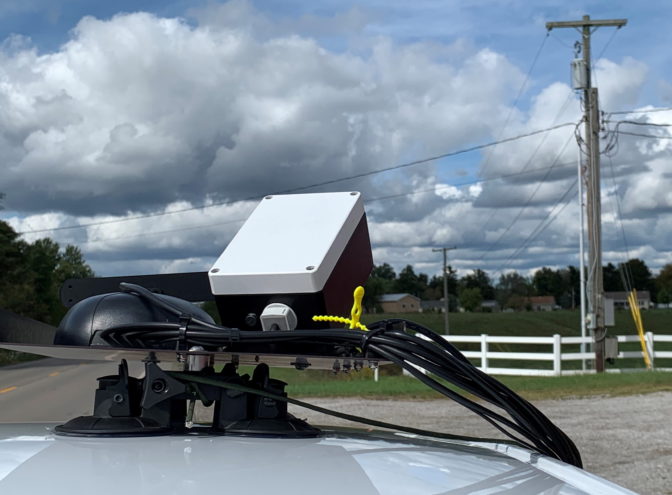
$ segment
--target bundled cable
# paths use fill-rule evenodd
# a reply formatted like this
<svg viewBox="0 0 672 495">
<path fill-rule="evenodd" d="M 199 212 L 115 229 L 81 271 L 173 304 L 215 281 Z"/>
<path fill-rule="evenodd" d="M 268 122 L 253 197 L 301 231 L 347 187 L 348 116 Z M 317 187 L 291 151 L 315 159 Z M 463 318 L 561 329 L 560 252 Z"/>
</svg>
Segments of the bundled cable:
<svg viewBox="0 0 672 495">
<path fill-rule="evenodd" d="M 571 439 L 534 406 L 494 378 L 479 370 L 455 347 L 439 335 L 416 323 L 400 319 L 383 320 L 368 326 L 369 331 L 350 329 L 321 329 L 280 332 L 245 331 L 216 325 L 189 315 L 187 326 L 185 316 L 179 309 L 140 286 L 125 283 L 120 285 L 123 291 L 135 294 L 175 316 L 182 323 L 158 322 L 138 323 L 116 326 L 98 332 L 100 338 L 112 346 L 152 348 L 181 344 L 199 345 L 208 350 L 225 349 L 229 352 L 243 352 L 263 344 L 281 344 L 284 353 L 304 353 L 307 346 L 330 346 L 342 353 L 345 348 L 350 354 L 346 357 L 388 360 L 400 366 L 429 387 L 472 411 L 520 445 L 579 467 L 583 466 L 580 455 Z M 481 401 L 469 398 L 469 394 Z"/>
</svg>

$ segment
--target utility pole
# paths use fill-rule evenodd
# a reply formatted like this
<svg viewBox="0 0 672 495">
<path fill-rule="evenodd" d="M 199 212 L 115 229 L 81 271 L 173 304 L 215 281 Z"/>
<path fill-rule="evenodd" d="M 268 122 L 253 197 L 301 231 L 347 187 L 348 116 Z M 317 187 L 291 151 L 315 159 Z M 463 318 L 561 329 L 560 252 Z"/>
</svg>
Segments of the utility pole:
<svg viewBox="0 0 672 495">
<path fill-rule="evenodd" d="M 604 299 L 601 239 L 601 198 L 600 185 L 599 114 L 598 91 L 591 84 L 591 49 L 590 44 L 592 32 L 599 27 L 613 26 L 619 28 L 627 24 L 627 19 L 592 20 L 586 15 L 579 21 L 547 22 L 546 27 L 549 31 L 555 28 L 576 28 L 582 35 L 583 65 L 574 65 L 574 89 L 582 89 L 584 93 L 584 109 L 585 143 L 587 150 L 587 165 L 584 169 L 584 179 L 586 186 L 586 202 L 588 229 L 588 270 L 587 291 L 589 327 L 593 331 L 595 355 L 595 368 L 599 373 L 604 371 L 604 360 L 606 329 L 604 322 Z"/>
<path fill-rule="evenodd" d="M 457 249 L 456 246 L 451 247 L 445 247 L 432 249 L 433 252 L 443 251 L 443 279 L 444 309 L 444 334 L 449 335 L 449 315 L 448 317 L 449 309 L 448 286 L 448 276 L 447 253 L 448 251 Z"/>
</svg>

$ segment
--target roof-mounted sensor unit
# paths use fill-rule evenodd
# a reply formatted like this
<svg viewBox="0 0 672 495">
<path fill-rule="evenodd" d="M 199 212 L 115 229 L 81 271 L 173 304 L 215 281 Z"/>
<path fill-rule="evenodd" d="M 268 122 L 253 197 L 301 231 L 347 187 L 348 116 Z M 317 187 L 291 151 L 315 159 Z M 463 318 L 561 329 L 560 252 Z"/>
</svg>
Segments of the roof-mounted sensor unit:
<svg viewBox="0 0 672 495">
<path fill-rule="evenodd" d="M 361 195 L 357 192 L 328 193 L 268 196 L 263 199 L 209 271 L 210 285 L 224 324 L 244 329 L 261 329 L 260 316 L 268 304 L 281 303 L 292 308 L 297 315 L 299 328 L 313 328 L 326 325 L 311 321 L 314 314 L 348 314 L 352 301 L 352 292 L 356 286 L 364 283 L 370 274 L 373 264 L 367 224 Z"/>
</svg>

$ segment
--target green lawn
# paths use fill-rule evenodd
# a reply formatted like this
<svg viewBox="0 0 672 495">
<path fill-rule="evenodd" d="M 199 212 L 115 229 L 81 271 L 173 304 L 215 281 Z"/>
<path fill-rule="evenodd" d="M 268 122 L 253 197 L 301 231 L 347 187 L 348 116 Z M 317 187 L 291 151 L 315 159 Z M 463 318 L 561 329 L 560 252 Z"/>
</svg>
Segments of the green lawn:
<svg viewBox="0 0 672 495">
<path fill-rule="evenodd" d="M 661 391 L 672 391 L 672 372 L 644 372 L 642 373 L 630 373 L 549 377 L 523 377 L 501 376 L 496 378 L 521 395 L 531 400 L 552 399 L 601 395 L 609 396 L 639 394 Z M 299 397 L 324 397 L 357 396 L 372 398 L 400 397 L 418 399 L 432 399 L 442 397 L 414 378 L 403 376 L 381 376 L 379 382 L 375 382 L 369 370 L 347 375 L 334 375 L 329 372 L 311 371 L 299 372 L 287 369 L 273 369 L 272 376 L 288 383 L 287 391 L 290 396 Z"/>
<path fill-rule="evenodd" d="M 561 310 L 550 312 L 480 313 L 449 313 L 450 334 L 461 335 L 477 335 L 484 334 L 502 336 L 551 336 L 556 333 L 562 336 L 580 336 L 580 311 Z M 388 318 L 403 318 L 417 322 L 439 333 L 443 333 L 444 323 L 443 315 L 436 313 L 406 313 L 402 314 L 364 314 L 362 320 L 365 324 Z M 661 334 L 672 334 L 672 310 L 649 310 L 641 312 L 645 330 Z M 630 311 L 615 311 L 615 326 L 608 329 L 611 335 L 637 335 Z M 490 351 L 509 352 L 517 351 L 534 352 L 551 352 L 551 345 L 490 344 Z M 552 369 L 552 362 L 492 360 L 491 367 L 514 367 Z M 645 366 L 642 359 L 620 359 L 613 365 L 607 365 L 608 368 L 641 368 Z M 641 348 L 639 342 L 618 344 L 621 351 L 639 351 Z M 481 349 L 479 344 L 465 344 L 461 343 L 456 346 L 464 351 Z M 672 359 L 658 359 L 655 364 L 659 367 L 672 368 Z M 563 369 L 577 369 L 581 366 L 578 362 L 563 362 Z M 656 350 L 672 350 L 672 343 L 656 343 Z M 563 352 L 579 352 L 579 344 L 572 346 L 563 346 Z"/>
<path fill-rule="evenodd" d="M 557 333 L 564 336 L 580 335 L 580 314 L 578 310 L 562 310 L 550 312 L 479 313 L 449 313 L 450 333 L 458 335 L 478 335 L 484 333 L 492 335 L 524 335 L 549 336 Z M 403 314 L 366 314 L 362 316 L 362 320 L 365 324 L 387 318 L 404 318 L 414 321 L 438 332 L 443 334 L 444 322 L 443 315 L 436 313 L 405 313 Z M 642 311 L 642 315 L 645 331 L 651 331 L 655 333 L 672 334 L 672 310 L 648 310 Z M 636 334 L 636 329 L 629 311 L 618 310 L 615 314 L 615 326 L 609 329 L 610 333 L 622 335 L 628 334 L 632 335 Z"/>
</svg>

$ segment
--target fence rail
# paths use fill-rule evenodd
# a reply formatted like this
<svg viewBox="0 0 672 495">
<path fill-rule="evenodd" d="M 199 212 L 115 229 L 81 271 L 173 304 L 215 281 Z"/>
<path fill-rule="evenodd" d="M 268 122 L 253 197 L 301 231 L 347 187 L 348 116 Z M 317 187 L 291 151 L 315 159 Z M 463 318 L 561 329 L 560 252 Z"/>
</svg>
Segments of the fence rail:
<svg viewBox="0 0 672 495">
<path fill-rule="evenodd" d="M 452 344 L 480 344 L 480 350 L 466 350 L 461 352 L 467 357 L 481 363 L 478 368 L 490 374 L 508 375 L 553 376 L 569 375 L 583 373 L 591 373 L 595 371 L 586 368 L 586 363 L 594 359 L 594 352 L 563 352 L 563 346 L 582 344 L 589 347 L 592 342 L 592 337 L 564 337 L 558 334 L 548 337 L 494 336 L 484 334 L 473 336 L 448 335 L 443 337 Z M 655 343 L 672 342 L 672 335 L 655 335 L 652 331 L 645 334 L 646 345 L 654 368 L 656 359 L 672 358 L 672 350 L 655 350 Z M 551 346 L 548 352 L 522 352 L 490 351 L 490 344 L 543 345 Z M 551 362 L 552 366 L 546 369 L 532 368 L 521 368 L 498 366 L 492 366 L 492 360 L 529 361 Z M 619 351 L 617 359 L 642 358 L 642 350 L 637 351 Z M 618 335 L 617 339 L 619 343 L 639 343 L 639 337 L 635 335 Z M 620 368 L 607 370 L 611 372 L 639 371 L 643 368 Z M 563 364 L 578 361 L 582 364 L 577 370 L 577 365 L 563 368 Z M 656 368 L 661 370 L 672 371 L 672 368 Z"/>
</svg>

